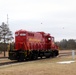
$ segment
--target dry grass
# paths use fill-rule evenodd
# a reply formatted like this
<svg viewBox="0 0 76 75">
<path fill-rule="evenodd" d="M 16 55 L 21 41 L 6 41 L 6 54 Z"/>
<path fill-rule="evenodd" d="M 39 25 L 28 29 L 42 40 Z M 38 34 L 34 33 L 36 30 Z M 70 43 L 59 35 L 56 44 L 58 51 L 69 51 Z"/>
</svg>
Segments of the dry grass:
<svg viewBox="0 0 76 75">
<path fill-rule="evenodd" d="M 61 61 L 72 60 L 72 57 L 71 56 L 67 56 L 65 57 L 59 57 L 51 59 L 52 58 L 48 59 L 38 60 L 34 61 L 24 62 L 23 64 L 11 66 L 6 67 L 2 68 L 0 68 L 0 75 L 76 75 L 76 62 L 69 64 L 61 64 L 55 63 Z M 76 61 L 76 58 L 75 59 Z"/>
</svg>

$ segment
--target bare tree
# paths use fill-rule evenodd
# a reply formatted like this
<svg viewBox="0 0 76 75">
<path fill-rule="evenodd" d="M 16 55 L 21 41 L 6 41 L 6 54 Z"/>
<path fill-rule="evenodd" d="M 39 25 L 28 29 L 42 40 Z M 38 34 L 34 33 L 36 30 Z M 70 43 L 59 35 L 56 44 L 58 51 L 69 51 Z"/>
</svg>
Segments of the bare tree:
<svg viewBox="0 0 76 75">
<path fill-rule="evenodd" d="M 0 27 L 0 42 L 5 43 L 3 44 L 7 43 L 13 39 L 12 33 L 9 28 L 8 25 L 3 22 L 1 26 Z M 4 48 L 4 58 L 5 56 L 5 52 L 6 50 Z"/>
</svg>

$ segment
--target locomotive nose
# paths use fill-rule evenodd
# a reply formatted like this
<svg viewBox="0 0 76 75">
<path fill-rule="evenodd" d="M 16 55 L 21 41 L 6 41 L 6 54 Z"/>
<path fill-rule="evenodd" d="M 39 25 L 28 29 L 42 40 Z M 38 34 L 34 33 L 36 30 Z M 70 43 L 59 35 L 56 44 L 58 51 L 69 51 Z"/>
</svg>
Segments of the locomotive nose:
<svg viewBox="0 0 76 75">
<path fill-rule="evenodd" d="M 15 48 L 17 50 L 23 50 L 23 43 L 16 43 Z"/>
</svg>

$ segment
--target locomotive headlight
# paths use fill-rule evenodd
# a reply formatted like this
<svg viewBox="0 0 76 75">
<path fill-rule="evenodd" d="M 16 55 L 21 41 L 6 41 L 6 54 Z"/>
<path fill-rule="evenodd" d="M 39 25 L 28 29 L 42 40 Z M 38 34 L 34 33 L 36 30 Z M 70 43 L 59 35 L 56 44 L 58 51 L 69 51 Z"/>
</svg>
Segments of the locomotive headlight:
<svg viewBox="0 0 76 75">
<path fill-rule="evenodd" d="M 51 38 L 48 38 L 48 40 L 51 40 Z"/>
</svg>

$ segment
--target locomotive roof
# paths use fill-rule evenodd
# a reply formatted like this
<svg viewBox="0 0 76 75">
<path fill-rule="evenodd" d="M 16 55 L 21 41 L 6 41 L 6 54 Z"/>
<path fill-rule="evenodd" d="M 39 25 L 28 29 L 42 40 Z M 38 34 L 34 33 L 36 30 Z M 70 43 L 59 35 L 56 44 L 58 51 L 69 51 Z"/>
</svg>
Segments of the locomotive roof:
<svg viewBox="0 0 76 75">
<path fill-rule="evenodd" d="M 38 32 L 34 32 L 21 29 L 22 30 L 18 30 L 15 32 L 24 32 L 35 33 L 40 33 Z"/>
<path fill-rule="evenodd" d="M 20 29 L 22 30 L 18 30 L 15 32 L 28 32 L 26 30 Z"/>
<path fill-rule="evenodd" d="M 43 36 L 47 36 L 51 34 L 43 32 L 36 32 L 28 31 L 21 29 L 22 30 L 18 30 L 14 33 L 21 32 L 26 32 L 35 33 L 39 33 L 43 35 Z"/>
</svg>

